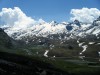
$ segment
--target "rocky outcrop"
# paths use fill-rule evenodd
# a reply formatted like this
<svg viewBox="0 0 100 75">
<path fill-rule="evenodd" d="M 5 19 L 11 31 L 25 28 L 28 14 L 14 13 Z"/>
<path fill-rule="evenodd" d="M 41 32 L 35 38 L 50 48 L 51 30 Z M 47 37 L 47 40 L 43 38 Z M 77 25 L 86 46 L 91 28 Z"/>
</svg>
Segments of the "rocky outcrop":
<svg viewBox="0 0 100 75">
<path fill-rule="evenodd" d="M 78 20 L 74 20 L 74 24 L 79 25 L 77 26 L 81 26 L 79 21 Z"/>
<path fill-rule="evenodd" d="M 2 28 L 0 28 L 0 46 L 6 47 L 7 48 L 11 48 L 12 46 L 12 39 L 6 34 Z"/>
<path fill-rule="evenodd" d="M 98 26 L 98 22 L 100 22 L 100 16 L 95 20 L 93 21 L 92 25 L 97 26 Z"/>
</svg>

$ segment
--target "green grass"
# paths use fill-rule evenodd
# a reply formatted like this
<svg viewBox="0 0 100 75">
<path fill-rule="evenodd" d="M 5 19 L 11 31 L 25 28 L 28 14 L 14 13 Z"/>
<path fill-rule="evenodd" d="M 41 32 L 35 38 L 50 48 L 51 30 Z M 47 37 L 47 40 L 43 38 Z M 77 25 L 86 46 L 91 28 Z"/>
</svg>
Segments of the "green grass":
<svg viewBox="0 0 100 75">
<path fill-rule="evenodd" d="M 63 71 L 65 71 L 73 75 L 98 75 L 98 73 L 100 73 L 99 69 L 100 71 L 100 67 L 91 67 L 91 65 L 89 65 L 86 63 L 84 63 L 80 65 L 80 64 L 68 61 L 65 61 L 65 59 L 60 59 L 56 58 L 58 59 L 54 58 L 50 58 L 52 57 L 46 58 L 42 56 L 41 58 L 41 56 L 33 55 L 29 56 L 26 52 L 20 49 L 19 50 L 11 51 L 13 50 L 8 50 L 8 52 L 13 52 L 20 55 L 26 56 L 30 58 L 34 59 L 48 63 L 49 63 L 55 67 L 62 70 Z M 36 48 L 36 50 L 40 49 L 38 48 L 34 47 L 34 50 Z M 75 60 L 75 58 L 74 58 L 70 60 Z M 100 64 L 98 65 L 95 66 L 100 66 Z"/>
<path fill-rule="evenodd" d="M 69 72 L 70 74 L 74 74 L 74 75 L 88 75 L 89 73 L 90 75 L 96 75 L 97 74 L 100 73 L 99 69 L 100 70 L 100 67 L 98 68 L 98 67 L 89 67 L 87 64 L 81 64 L 81 65 L 70 62 L 67 61 L 67 62 L 63 60 L 56 60 L 51 62 L 56 67 L 63 70 Z M 100 65 L 99 66 L 100 66 Z"/>
</svg>

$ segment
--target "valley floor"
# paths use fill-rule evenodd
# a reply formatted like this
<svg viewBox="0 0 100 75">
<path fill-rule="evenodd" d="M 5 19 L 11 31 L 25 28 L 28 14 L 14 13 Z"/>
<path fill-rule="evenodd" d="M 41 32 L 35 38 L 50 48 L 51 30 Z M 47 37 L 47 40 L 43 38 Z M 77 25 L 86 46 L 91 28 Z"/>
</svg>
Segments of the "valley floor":
<svg viewBox="0 0 100 75">
<path fill-rule="evenodd" d="M 100 63 L 98 62 L 88 62 L 80 60 L 64 58 L 48 58 L 32 57 L 28 57 L 20 55 L 3 52 L 0 52 L 0 75 L 99 75 L 100 73 Z"/>
</svg>

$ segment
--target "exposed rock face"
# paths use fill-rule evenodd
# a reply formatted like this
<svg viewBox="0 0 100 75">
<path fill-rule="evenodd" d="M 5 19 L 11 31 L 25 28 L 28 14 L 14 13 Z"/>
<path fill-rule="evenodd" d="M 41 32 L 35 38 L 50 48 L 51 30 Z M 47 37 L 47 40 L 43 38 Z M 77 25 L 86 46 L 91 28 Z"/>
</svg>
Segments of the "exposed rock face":
<svg viewBox="0 0 100 75">
<path fill-rule="evenodd" d="M 100 25 L 100 16 L 95 20 L 93 21 L 92 25 L 97 26 L 98 26 L 99 23 Z"/>
<path fill-rule="evenodd" d="M 67 25 L 69 26 L 66 26 L 66 29 L 69 31 L 73 29 L 71 25 Z"/>
<path fill-rule="evenodd" d="M 99 21 L 100 21 L 100 16 L 96 19 Z"/>
<path fill-rule="evenodd" d="M 2 28 L 0 28 L 0 47 L 2 47 L 2 46 L 7 48 L 11 48 L 12 44 L 11 38 L 6 34 Z"/>
<path fill-rule="evenodd" d="M 79 26 L 80 26 L 80 22 L 77 20 L 75 20 L 74 23 Z"/>
<path fill-rule="evenodd" d="M 0 32 L 3 32 L 4 31 L 1 27 L 0 30 Z"/>
</svg>

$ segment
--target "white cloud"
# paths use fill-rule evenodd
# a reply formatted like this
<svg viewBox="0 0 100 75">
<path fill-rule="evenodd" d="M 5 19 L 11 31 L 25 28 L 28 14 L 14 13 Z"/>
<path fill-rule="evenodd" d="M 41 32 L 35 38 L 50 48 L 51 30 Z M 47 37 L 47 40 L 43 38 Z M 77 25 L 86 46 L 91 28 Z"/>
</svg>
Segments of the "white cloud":
<svg viewBox="0 0 100 75">
<path fill-rule="evenodd" d="M 25 27 L 23 28 L 30 26 L 28 25 L 33 25 L 31 24 L 35 23 L 35 20 L 30 17 L 27 17 L 26 14 L 21 11 L 20 8 L 16 7 L 13 8 L 15 9 L 7 8 L 2 8 L 2 11 L 0 13 L 0 20 L 3 25 L 11 26 L 15 26 L 16 28 L 20 27 L 18 28 L 22 28 Z"/>
<path fill-rule="evenodd" d="M 82 22 L 90 23 L 94 22 L 92 21 L 94 20 L 100 16 L 100 10 L 96 8 L 83 8 L 81 9 L 72 9 L 70 13 L 70 15 L 71 13 L 73 17 L 70 18 L 71 21 L 72 19 L 72 21 L 76 19 Z"/>
</svg>

